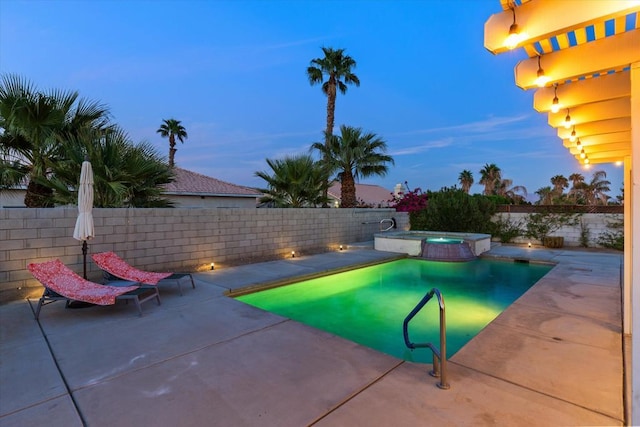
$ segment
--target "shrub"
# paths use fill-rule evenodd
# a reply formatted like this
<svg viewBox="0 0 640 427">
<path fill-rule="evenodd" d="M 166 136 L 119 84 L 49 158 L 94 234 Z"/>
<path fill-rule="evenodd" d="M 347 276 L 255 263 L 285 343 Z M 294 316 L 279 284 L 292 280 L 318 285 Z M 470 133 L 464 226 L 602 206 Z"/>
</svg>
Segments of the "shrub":
<svg viewBox="0 0 640 427">
<path fill-rule="evenodd" d="M 565 226 L 573 226 L 577 224 L 581 215 L 582 214 L 556 213 L 548 211 L 538 213 L 530 214 L 527 219 L 525 234 L 526 237 L 534 238 L 543 243 L 547 236 Z"/>
<path fill-rule="evenodd" d="M 425 209 L 427 205 L 428 199 L 428 194 L 423 192 L 419 187 L 415 189 L 403 194 L 402 198 L 395 200 L 390 201 L 394 204 L 390 206 L 394 208 L 399 212 L 416 212 Z"/>
<path fill-rule="evenodd" d="M 491 233 L 491 219 L 496 209 L 496 205 L 484 196 L 478 195 L 469 195 L 460 189 L 454 188 L 444 188 L 437 192 L 428 192 L 428 203 L 426 209 L 410 212 L 411 230 L 417 230 L 484 233 Z"/>
<path fill-rule="evenodd" d="M 492 226 L 491 235 L 499 238 L 502 243 L 508 243 L 514 241 L 512 240 L 524 234 L 524 220 L 520 219 L 516 221 L 511 220 L 511 216 L 498 215 L 496 220 L 492 221 Z"/>
<path fill-rule="evenodd" d="M 597 240 L 598 244 L 606 248 L 615 249 L 620 251 L 624 251 L 624 221 L 622 219 L 607 223 L 609 229 L 600 235 Z"/>
</svg>

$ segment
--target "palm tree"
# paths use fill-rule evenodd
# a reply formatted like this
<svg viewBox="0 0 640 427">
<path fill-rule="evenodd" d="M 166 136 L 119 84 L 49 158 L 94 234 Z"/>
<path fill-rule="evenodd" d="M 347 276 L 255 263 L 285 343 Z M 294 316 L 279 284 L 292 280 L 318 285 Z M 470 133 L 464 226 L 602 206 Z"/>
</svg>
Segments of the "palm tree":
<svg viewBox="0 0 640 427">
<path fill-rule="evenodd" d="M 548 187 L 543 187 L 539 189 L 534 193 L 539 196 L 539 201 L 536 203 L 539 205 L 547 205 L 551 204 L 553 196 L 553 191 L 551 187 L 547 186 Z"/>
<path fill-rule="evenodd" d="M 610 181 L 606 180 L 606 172 L 601 170 L 601 171 L 595 171 L 589 183 L 585 185 L 583 190 L 587 204 L 590 205 L 595 205 L 599 204 L 606 205 L 609 197 L 606 192 L 610 191 Z"/>
<path fill-rule="evenodd" d="M 513 203 L 517 204 L 521 203 L 525 200 L 527 195 L 527 191 L 526 187 L 522 186 L 512 186 L 513 182 L 511 179 L 501 179 L 495 191 L 495 194 L 510 199 Z"/>
<path fill-rule="evenodd" d="M 173 168 L 175 164 L 174 162 L 175 154 L 177 150 L 175 147 L 176 146 L 176 142 L 175 138 L 177 137 L 180 142 L 184 144 L 184 139 L 189 138 L 186 129 L 181 125 L 181 121 L 172 118 L 170 119 L 164 119 L 162 124 L 156 132 L 160 133 L 161 137 L 168 137 L 170 149 L 169 150 L 169 166 Z"/>
<path fill-rule="evenodd" d="M 322 91 L 327 97 L 327 115 L 325 135 L 326 135 L 325 142 L 328 146 L 329 137 L 333 134 L 336 97 L 338 89 L 342 95 L 346 93 L 348 84 L 360 85 L 359 79 L 352 71 L 356 66 L 355 60 L 349 56 L 344 54 L 345 49 L 337 49 L 322 47 L 324 57 L 311 60 L 310 65 L 307 69 L 307 75 L 311 85 L 322 84 Z"/>
<path fill-rule="evenodd" d="M 15 186 L 23 180 L 28 179 L 27 189 L 24 202 L 27 207 L 49 207 L 52 191 L 48 183 L 49 173 L 45 164 L 64 158 L 65 154 L 60 145 L 60 140 L 71 137 L 88 128 L 104 129 L 108 128 L 109 116 L 107 108 L 98 103 L 80 99 L 77 92 L 56 90 L 45 92 L 38 91 L 32 83 L 16 75 L 10 74 L 2 76 L 0 88 L 0 143 L 2 158 L 1 163 L 3 186 Z"/>
<path fill-rule="evenodd" d="M 572 186 L 568 193 L 568 197 L 572 200 L 577 204 L 582 197 L 583 199 L 582 191 L 584 184 L 585 179 L 583 175 L 579 173 L 572 173 L 568 179 L 572 182 Z"/>
<path fill-rule="evenodd" d="M 355 183 L 361 177 L 367 177 L 375 175 L 384 176 L 388 170 L 387 163 L 394 164 L 393 158 L 385 154 L 387 147 L 386 142 L 373 133 L 363 133 L 361 128 L 356 128 L 343 125 L 340 127 L 341 135 L 326 135 L 329 144 L 324 144 L 317 142 L 312 144 L 311 150 L 318 150 L 327 161 L 326 165 L 330 174 L 335 173 L 337 180 L 341 182 L 341 207 L 348 208 L 357 206 Z"/>
<path fill-rule="evenodd" d="M 553 186 L 553 192 L 555 197 L 560 197 L 564 193 L 564 189 L 568 187 L 569 186 L 568 181 L 568 179 L 562 175 L 554 175 L 550 180 Z"/>
<path fill-rule="evenodd" d="M 481 178 L 479 183 L 485 186 L 483 193 L 485 195 L 491 195 L 496 194 L 497 187 L 498 187 L 502 178 L 501 175 L 501 169 L 494 164 L 487 164 L 480 170 Z"/>
<path fill-rule="evenodd" d="M 474 179 L 471 171 L 464 169 L 459 175 L 458 180 L 461 186 L 463 191 L 467 194 L 469 194 L 470 189 L 474 182 Z"/>
<path fill-rule="evenodd" d="M 311 155 L 287 156 L 283 159 L 265 159 L 272 171 L 272 175 L 262 170 L 254 175 L 266 181 L 268 188 L 258 190 L 265 195 L 259 200 L 264 203 L 270 203 L 277 207 L 314 207 L 326 203 L 324 195 L 328 186 L 328 175 L 325 168 L 319 162 L 315 162 Z"/>
<path fill-rule="evenodd" d="M 173 180 L 173 173 L 162 156 L 149 143 L 134 144 L 123 130 L 115 127 L 105 131 L 101 130 L 89 129 L 61 142 L 67 158 L 56 162 L 48 162 L 47 167 L 51 174 L 50 184 L 54 190 L 52 202 L 59 205 L 75 204 L 77 200 L 77 186 L 82 161 L 86 155 L 91 162 L 94 174 L 94 206 L 107 208 L 126 207 L 168 207 L 173 205 L 163 194 L 163 186 Z"/>
</svg>

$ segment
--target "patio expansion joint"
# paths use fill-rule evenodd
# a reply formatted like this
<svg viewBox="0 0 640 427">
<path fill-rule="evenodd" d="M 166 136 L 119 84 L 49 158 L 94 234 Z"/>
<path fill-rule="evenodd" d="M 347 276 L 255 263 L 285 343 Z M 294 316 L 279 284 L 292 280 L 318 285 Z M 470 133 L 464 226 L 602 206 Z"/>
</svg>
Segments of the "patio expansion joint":
<svg viewBox="0 0 640 427">
<path fill-rule="evenodd" d="M 396 369 L 406 363 L 404 360 L 399 360 L 398 363 L 393 366 L 371 381 L 367 383 L 362 387 L 344 398 L 333 407 L 324 414 L 308 424 L 310 426 L 316 425 L 319 422 L 340 408 L 359 395 L 379 382 L 389 374 Z"/>
<path fill-rule="evenodd" d="M 456 365 L 463 368 L 494 379 L 501 382 L 507 383 L 524 390 L 559 401 L 563 402 L 569 405 L 583 409 L 590 412 L 594 413 L 619 421 L 624 425 L 624 420 L 611 415 L 576 403 L 554 395 L 542 392 L 527 386 L 480 370 L 449 359 L 448 363 Z"/>
</svg>

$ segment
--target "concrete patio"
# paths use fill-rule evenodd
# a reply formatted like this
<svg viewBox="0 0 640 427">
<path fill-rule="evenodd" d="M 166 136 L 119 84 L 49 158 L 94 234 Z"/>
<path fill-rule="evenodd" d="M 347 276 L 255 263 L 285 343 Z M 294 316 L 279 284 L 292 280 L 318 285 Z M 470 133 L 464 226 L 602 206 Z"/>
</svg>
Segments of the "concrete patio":
<svg viewBox="0 0 640 427">
<path fill-rule="evenodd" d="M 226 296 L 226 292 L 290 279 L 395 258 L 394 254 L 353 247 L 344 251 L 235 267 L 195 274 L 196 289 L 186 288 L 182 297 L 174 285 L 161 286 L 162 306 L 145 302 L 141 318 L 131 304 L 66 310 L 62 302 L 43 307 L 39 323 L 33 317 L 34 302 L 20 301 L 0 306 L 0 426 L 276 426 L 543 425 L 624 425 L 624 413 L 620 270 L 622 254 L 606 252 L 534 249 L 515 246 L 499 246 L 484 255 L 490 257 L 557 262 L 557 266 L 448 361 L 450 390 L 436 388 L 437 380 L 427 374 L 431 366 L 406 362 L 276 315 L 246 305 Z"/>
</svg>

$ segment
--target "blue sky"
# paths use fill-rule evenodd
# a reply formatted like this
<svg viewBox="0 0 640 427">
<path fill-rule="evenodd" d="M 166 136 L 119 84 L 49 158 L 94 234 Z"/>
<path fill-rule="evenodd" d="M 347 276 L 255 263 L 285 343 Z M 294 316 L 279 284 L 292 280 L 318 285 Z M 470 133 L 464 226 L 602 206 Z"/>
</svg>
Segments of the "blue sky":
<svg viewBox="0 0 640 427">
<path fill-rule="evenodd" d="M 269 170 L 265 160 L 306 152 L 312 142 L 322 141 L 326 120 L 326 99 L 319 86 L 310 86 L 305 71 L 311 59 L 322 56 L 321 46 L 343 48 L 356 60 L 360 87 L 351 86 L 336 102 L 336 130 L 341 123 L 375 133 L 384 139 L 395 162 L 387 176 L 370 178 L 360 182 L 381 185 L 391 190 L 395 184 L 407 181 L 410 187 L 435 190 L 456 184 L 461 170 L 472 170 L 476 183 L 480 180 L 479 170 L 487 163 L 496 163 L 502 170 L 503 177 L 527 188 L 530 194 L 549 184 L 551 176 L 581 172 L 589 179 L 594 170 L 605 170 L 611 183 L 611 196 L 618 195 L 622 185 L 623 167 L 599 164 L 585 171 L 563 146 L 556 133 L 532 107 L 533 92 L 526 92 L 514 86 L 514 67 L 525 55 L 520 50 L 496 56 L 483 49 L 483 23 L 501 8 L 498 0 L 347 1 L 317 0 L 108 1 L 4 0 L 0 2 L 0 73 L 18 73 L 42 89 L 76 89 L 82 97 L 108 104 L 115 122 L 128 132 L 134 142 L 149 141 L 164 155 L 168 155 L 168 141 L 155 132 L 165 118 L 181 119 L 190 137 L 177 147 L 176 165 L 240 185 L 263 186 L 265 182 L 253 175 L 258 170 Z M 482 187 L 475 183 L 471 192 L 482 192 Z"/>
</svg>

